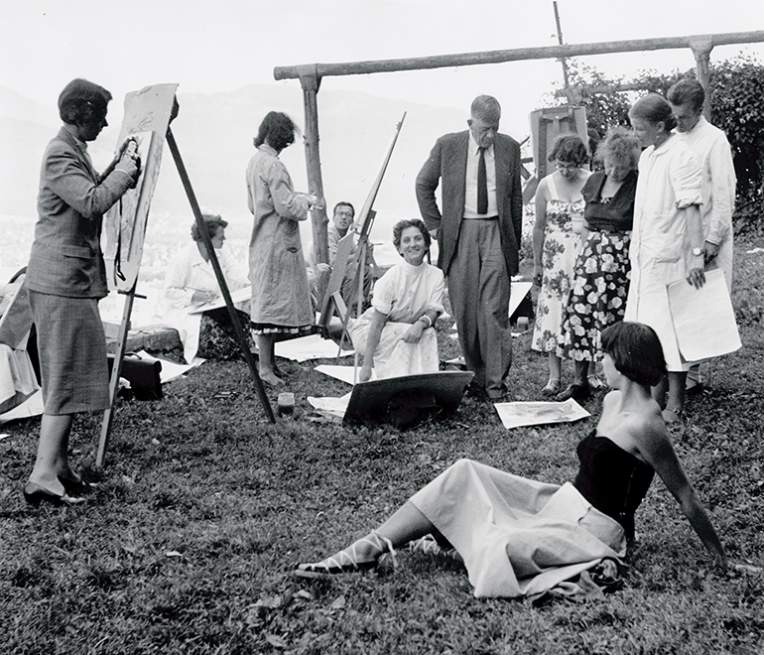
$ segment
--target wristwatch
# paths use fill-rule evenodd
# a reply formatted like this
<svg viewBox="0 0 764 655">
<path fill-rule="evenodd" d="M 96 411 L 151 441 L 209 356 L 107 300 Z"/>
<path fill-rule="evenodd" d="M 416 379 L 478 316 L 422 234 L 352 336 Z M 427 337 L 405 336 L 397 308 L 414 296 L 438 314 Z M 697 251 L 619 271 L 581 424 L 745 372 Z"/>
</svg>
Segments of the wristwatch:
<svg viewBox="0 0 764 655">
<path fill-rule="evenodd" d="M 694 256 L 701 256 L 704 254 L 704 250 L 701 248 L 695 247 L 697 248 L 692 248 L 691 253 Z"/>
</svg>

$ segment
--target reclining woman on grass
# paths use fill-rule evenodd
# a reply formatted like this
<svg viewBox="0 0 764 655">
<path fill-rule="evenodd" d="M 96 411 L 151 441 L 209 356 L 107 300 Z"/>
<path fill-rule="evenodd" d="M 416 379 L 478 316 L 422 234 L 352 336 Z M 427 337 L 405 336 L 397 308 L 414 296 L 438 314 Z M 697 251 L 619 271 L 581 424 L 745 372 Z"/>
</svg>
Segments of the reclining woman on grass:
<svg viewBox="0 0 764 655">
<path fill-rule="evenodd" d="M 612 390 L 605 398 L 598 426 L 580 442 L 577 449 L 580 465 L 575 481 L 558 486 L 519 477 L 467 459 L 459 460 L 417 493 L 377 529 L 322 562 L 299 565 L 298 572 L 335 573 L 374 568 L 382 556 L 411 541 L 425 537 L 433 547 L 452 548 L 462 557 L 476 597 L 513 597 L 543 592 L 608 558 L 624 556 L 627 538 L 634 539 L 634 515 L 657 471 L 717 565 L 726 566 L 724 550 L 673 449 L 657 403 L 651 397 L 650 388 L 665 375 L 665 361 L 660 343 L 653 329 L 638 323 L 616 323 L 602 332 L 604 374 Z"/>
<path fill-rule="evenodd" d="M 431 237 L 424 223 L 418 219 L 403 219 L 393 227 L 393 243 L 403 260 L 389 269 L 374 285 L 371 306 L 360 318 L 349 323 L 348 328 L 355 349 L 365 354 L 359 376 L 360 382 L 368 381 L 374 368 L 377 379 L 436 372 L 439 368 L 437 337 L 433 324 L 443 311 L 444 276 L 440 269 L 423 261 L 430 247 Z"/>
</svg>

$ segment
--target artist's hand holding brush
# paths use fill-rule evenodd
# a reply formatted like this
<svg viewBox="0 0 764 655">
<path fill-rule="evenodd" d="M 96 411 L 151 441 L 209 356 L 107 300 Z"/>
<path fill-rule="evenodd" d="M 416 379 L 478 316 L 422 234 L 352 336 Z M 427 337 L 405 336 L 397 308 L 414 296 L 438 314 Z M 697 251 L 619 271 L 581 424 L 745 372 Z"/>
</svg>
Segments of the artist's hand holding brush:
<svg viewBox="0 0 764 655">
<path fill-rule="evenodd" d="M 134 188 L 139 178 L 141 170 L 141 161 L 138 152 L 138 145 L 135 137 L 128 137 L 123 141 L 109 166 L 103 172 L 100 177 L 101 180 L 105 179 L 115 169 L 123 172 L 132 177 L 133 182 L 130 188 Z"/>
</svg>

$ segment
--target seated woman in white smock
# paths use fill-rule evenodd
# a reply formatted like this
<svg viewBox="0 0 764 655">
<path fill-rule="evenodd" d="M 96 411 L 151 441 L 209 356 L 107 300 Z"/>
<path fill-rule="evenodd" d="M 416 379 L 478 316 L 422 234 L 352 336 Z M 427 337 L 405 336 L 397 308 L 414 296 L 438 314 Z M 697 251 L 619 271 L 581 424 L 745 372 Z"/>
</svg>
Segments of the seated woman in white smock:
<svg viewBox="0 0 764 655">
<path fill-rule="evenodd" d="M 32 322 L 31 312 L 26 291 L 22 288 L 23 276 L 4 286 L 0 285 L 0 414 L 14 408 L 39 389 L 37 378 L 31 361 L 26 349 Z"/>
<path fill-rule="evenodd" d="M 443 311 L 444 278 L 441 270 L 423 261 L 430 247 L 430 236 L 423 222 L 417 219 L 399 221 L 394 227 L 393 243 L 404 260 L 389 269 L 375 284 L 370 308 L 357 320 L 350 322 L 348 328 L 355 349 L 365 355 L 359 377 L 360 381 L 369 381 L 373 369 L 377 378 L 385 378 L 436 372 L 440 368 L 436 332 L 433 326 L 437 318 Z"/>
<path fill-rule="evenodd" d="M 161 308 L 161 319 L 177 329 L 183 346 L 185 359 L 189 363 L 197 356 L 214 359 L 232 359 L 239 355 L 239 347 L 225 306 L 200 313 L 194 312 L 203 306 L 223 300 L 205 243 L 195 222 L 191 229 L 192 243 L 185 247 L 173 261 L 165 280 L 164 301 Z M 251 287 L 243 268 L 238 266 L 224 246 L 226 222 L 219 215 L 203 214 L 204 222 L 230 292 Z M 234 300 L 244 327 L 249 325 L 249 301 L 246 297 L 240 303 Z"/>
</svg>

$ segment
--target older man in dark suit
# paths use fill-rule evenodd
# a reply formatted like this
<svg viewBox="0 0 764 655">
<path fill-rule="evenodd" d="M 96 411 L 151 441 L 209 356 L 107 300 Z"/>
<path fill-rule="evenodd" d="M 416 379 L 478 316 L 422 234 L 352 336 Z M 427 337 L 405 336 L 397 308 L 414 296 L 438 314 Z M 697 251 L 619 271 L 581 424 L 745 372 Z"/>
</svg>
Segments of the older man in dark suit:
<svg viewBox="0 0 764 655">
<path fill-rule="evenodd" d="M 507 389 L 505 382 L 512 359 L 508 310 L 510 291 L 510 276 L 518 272 L 522 219 L 522 198 L 519 144 L 509 136 L 498 133 L 501 110 L 498 101 L 491 96 L 480 95 L 472 102 L 467 131 L 445 135 L 437 140 L 416 181 L 416 194 L 422 216 L 429 229 L 437 232 L 439 248 L 439 265 L 447 278 L 450 301 L 467 367 L 474 372 L 473 390 L 493 400 L 503 399 Z M 438 207 L 434 193 L 442 179 L 442 212 Z"/>
</svg>

